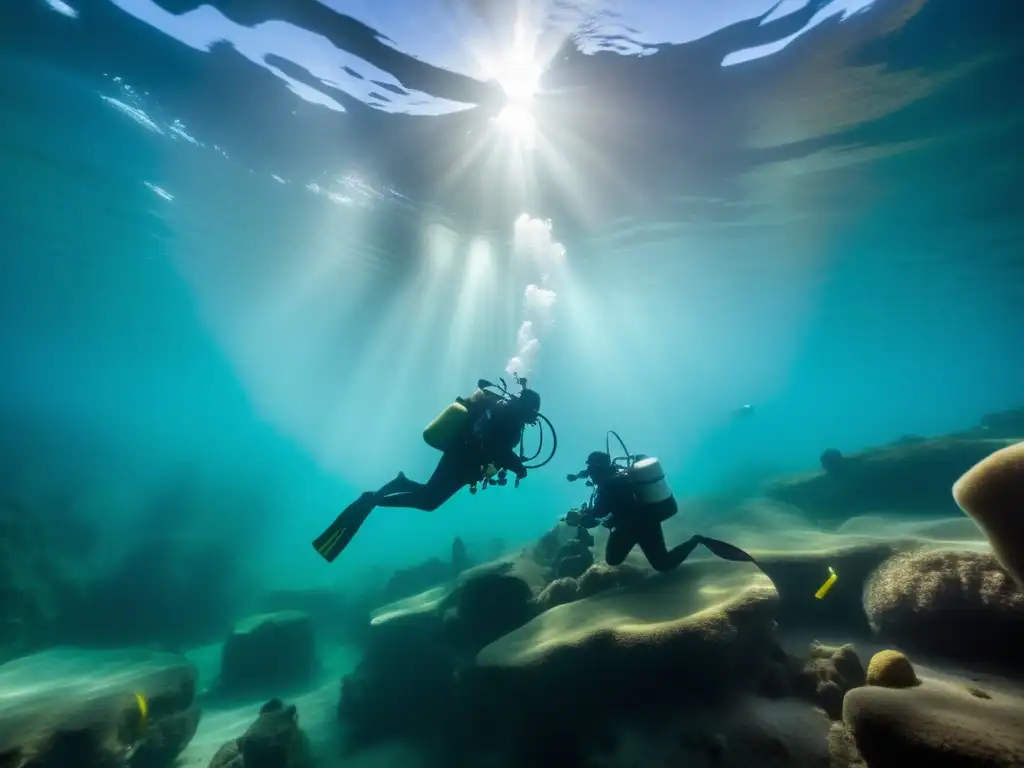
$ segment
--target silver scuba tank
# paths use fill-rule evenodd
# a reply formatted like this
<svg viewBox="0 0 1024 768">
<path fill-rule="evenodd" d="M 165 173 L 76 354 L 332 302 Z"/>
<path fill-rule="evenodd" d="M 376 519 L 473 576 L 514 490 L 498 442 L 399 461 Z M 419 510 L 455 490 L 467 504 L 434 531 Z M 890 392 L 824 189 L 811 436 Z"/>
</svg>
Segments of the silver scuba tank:
<svg viewBox="0 0 1024 768">
<path fill-rule="evenodd" d="M 643 511 L 653 513 L 659 520 L 663 521 L 673 516 L 678 510 L 678 506 L 659 459 L 652 457 L 646 457 L 635 462 L 628 470 L 628 476 L 634 496 Z"/>
</svg>

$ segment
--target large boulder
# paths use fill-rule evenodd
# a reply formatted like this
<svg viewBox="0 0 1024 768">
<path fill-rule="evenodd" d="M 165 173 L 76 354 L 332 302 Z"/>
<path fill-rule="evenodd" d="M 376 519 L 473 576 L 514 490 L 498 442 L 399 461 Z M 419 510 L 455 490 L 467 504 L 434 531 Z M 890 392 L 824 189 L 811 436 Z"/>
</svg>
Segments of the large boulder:
<svg viewBox="0 0 1024 768">
<path fill-rule="evenodd" d="M 175 655 L 140 651 L 86 651 L 78 649 L 54 649 L 0 665 L 0 751 L 5 768 L 66 768 L 70 766 L 148 768 L 169 768 L 194 736 L 201 713 L 195 698 L 196 670 L 186 659 Z M 140 698 L 147 712 L 141 712 Z"/>
<path fill-rule="evenodd" d="M 295 689 L 308 683 L 316 670 L 316 647 L 313 623 L 309 615 L 298 611 L 286 611 L 277 613 L 253 616 L 237 623 L 223 647 L 217 693 L 232 696 L 249 695 L 255 693 L 274 693 Z"/>
<path fill-rule="evenodd" d="M 310 587 L 303 588 L 272 589 L 260 595 L 255 607 L 255 613 L 278 613 L 290 611 L 299 611 L 308 615 L 312 621 L 318 637 L 330 637 L 356 646 L 365 642 L 370 613 L 378 603 L 375 590 L 368 589 L 363 591 L 333 587 Z"/>
<path fill-rule="evenodd" d="M 452 705 L 458 670 L 470 663 L 480 648 L 530 620 L 538 610 L 536 598 L 547 582 L 547 570 L 527 555 L 483 565 L 464 571 L 456 581 L 379 608 L 372 616 L 366 654 L 358 668 L 343 680 L 339 712 L 351 728 L 353 744 L 397 734 L 411 734 L 428 738 L 439 730 Z"/>
<path fill-rule="evenodd" d="M 705 562 L 623 588 L 555 607 L 482 649 L 472 670 L 477 688 L 493 701 L 500 701 L 508 713 L 549 710 L 566 713 L 627 700 L 635 708 L 634 694 L 649 700 L 661 691 L 676 703 L 689 692 L 704 697 L 743 683 L 760 668 L 766 654 L 774 653 L 773 629 L 778 597 L 770 582 L 752 565 Z"/>
<path fill-rule="evenodd" d="M 617 719 L 652 723 L 666 713 L 720 706 L 738 693 L 754 691 L 766 670 L 777 663 L 781 652 L 774 637 L 774 619 L 778 597 L 770 582 L 754 566 L 706 560 L 624 587 L 554 607 L 480 650 L 474 665 L 460 675 L 460 732 L 466 735 L 462 747 L 472 754 L 505 753 L 518 756 L 516 764 L 583 764 L 583 756 L 595 750 L 593 733 L 605 733 Z"/>
<path fill-rule="evenodd" d="M 999 564 L 991 552 L 941 549 L 903 552 L 885 561 L 869 578 L 864 590 L 864 609 L 872 627 L 881 639 L 909 649 L 962 661 L 999 665 L 1007 668 L 1024 669 L 1024 593 Z"/>
<path fill-rule="evenodd" d="M 306 768 L 312 764 L 311 751 L 307 740 L 299 726 L 297 710 L 294 705 L 285 706 L 279 699 L 273 699 L 262 706 L 255 722 L 238 738 L 224 744 L 217 752 L 209 764 L 209 768 Z"/>
<path fill-rule="evenodd" d="M 983 458 L 1012 442 L 1000 439 L 943 437 L 934 439 L 907 440 L 845 457 L 833 468 L 775 480 L 764 486 L 765 496 L 801 508 L 818 522 L 838 522 L 854 516 L 877 511 L 895 511 L 918 514 L 954 514 L 959 511 L 949 491 L 960 476 Z"/>
<path fill-rule="evenodd" d="M 370 621 L 370 632 L 364 658 L 357 668 L 342 680 L 339 713 L 351 725 L 356 740 L 372 740 L 379 733 L 403 732 L 406 728 L 417 731 L 427 714 L 444 706 L 454 679 L 455 655 L 446 633 L 442 606 L 450 593 L 446 587 L 437 587 L 422 594 L 405 599 L 379 609 Z"/>
<path fill-rule="evenodd" d="M 905 768 L 910 765 L 929 765 L 950 768 L 1013 768 L 1024 764 L 1024 705 L 1019 698 L 938 680 L 924 679 L 916 685 L 896 688 L 873 685 L 853 689 L 846 694 L 843 704 L 843 719 L 852 736 L 857 749 L 870 768 Z"/>
</svg>

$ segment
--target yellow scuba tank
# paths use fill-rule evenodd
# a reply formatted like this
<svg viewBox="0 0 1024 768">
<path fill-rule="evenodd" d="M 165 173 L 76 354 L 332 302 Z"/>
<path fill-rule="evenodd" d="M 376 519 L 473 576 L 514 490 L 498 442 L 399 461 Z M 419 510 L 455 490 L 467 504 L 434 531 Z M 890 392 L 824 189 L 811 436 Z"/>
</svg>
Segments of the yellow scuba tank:
<svg viewBox="0 0 1024 768">
<path fill-rule="evenodd" d="M 423 431 L 423 440 L 432 447 L 443 452 L 451 447 L 453 441 L 463 434 L 469 417 L 469 413 L 466 407 L 459 402 L 453 402 L 444 409 Z"/>
<path fill-rule="evenodd" d="M 628 476 L 634 496 L 644 511 L 648 511 L 656 515 L 659 520 L 663 521 L 673 516 L 678 510 L 678 506 L 659 460 L 653 457 L 647 457 L 635 462 L 628 470 Z"/>
</svg>

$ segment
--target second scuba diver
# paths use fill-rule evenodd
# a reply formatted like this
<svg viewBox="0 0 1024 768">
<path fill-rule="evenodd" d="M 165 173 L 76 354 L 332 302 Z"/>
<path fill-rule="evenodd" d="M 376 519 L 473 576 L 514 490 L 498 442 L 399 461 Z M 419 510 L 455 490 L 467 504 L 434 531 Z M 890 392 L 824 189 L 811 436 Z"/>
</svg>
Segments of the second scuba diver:
<svg viewBox="0 0 1024 768">
<path fill-rule="evenodd" d="M 489 391 L 490 382 L 480 380 L 476 391 L 468 398 L 456 398 L 424 431 L 424 440 L 443 454 L 426 484 L 410 480 L 401 472 L 377 491 L 364 493 L 340 514 L 333 524 L 314 541 L 314 547 L 328 562 L 332 562 L 348 544 L 375 507 L 413 508 L 433 512 L 466 485 L 475 494 L 477 483 L 505 485 L 507 471 L 514 472 L 517 484 L 528 475 L 521 449 L 524 429 L 544 418 L 540 413 L 540 396 L 536 391 L 526 388 L 526 380 L 516 376 L 522 391 L 517 395 L 510 394 L 502 381 L 502 395 Z"/>
<path fill-rule="evenodd" d="M 580 510 L 572 510 L 564 520 L 570 526 L 589 529 L 602 525 L 610 529 L 605 556 L 607 564 L 617 566 L 624 562 L 631 550 L 638 544 L 653 569 L 660 572 L 673 570 L 689 557 L 698 544 L 702 544 L 718 557 L 739 562 L 757 562 L 748 553 L 728 543 L 697 535 L 669 550 L 666 545 L 661 523 L 676 514 L 678 506 L 658 460 L 640 455 L 630 455 L 622 446 L 627 456 L 613 460 L 609 450 L 590 453 L 583 471 L 566 477 L 571 481 L 585 479 L 595 489 L 589 502 Z M 623 443 L 616 433 L 610 432 L 617 439 Z"/>
</svg>

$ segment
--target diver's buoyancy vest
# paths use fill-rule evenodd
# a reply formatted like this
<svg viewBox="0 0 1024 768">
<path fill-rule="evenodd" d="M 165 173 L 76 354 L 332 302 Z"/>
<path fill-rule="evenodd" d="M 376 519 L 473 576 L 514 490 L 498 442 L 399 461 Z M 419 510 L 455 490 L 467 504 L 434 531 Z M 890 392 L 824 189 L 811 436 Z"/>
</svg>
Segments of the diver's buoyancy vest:
<svg viewBox="0 0 1024 768">
<path fill-rule="evenodd" d="M 628 477 L 633 495 L 637 502 L 638 508 L 643 514 L 652 513 L 661 521 L 667 520 L 678 512 L 678 506 L 659 459 L 652 457 L 648 457 L 637 461 L 627 470 Z"/>
</svg>

